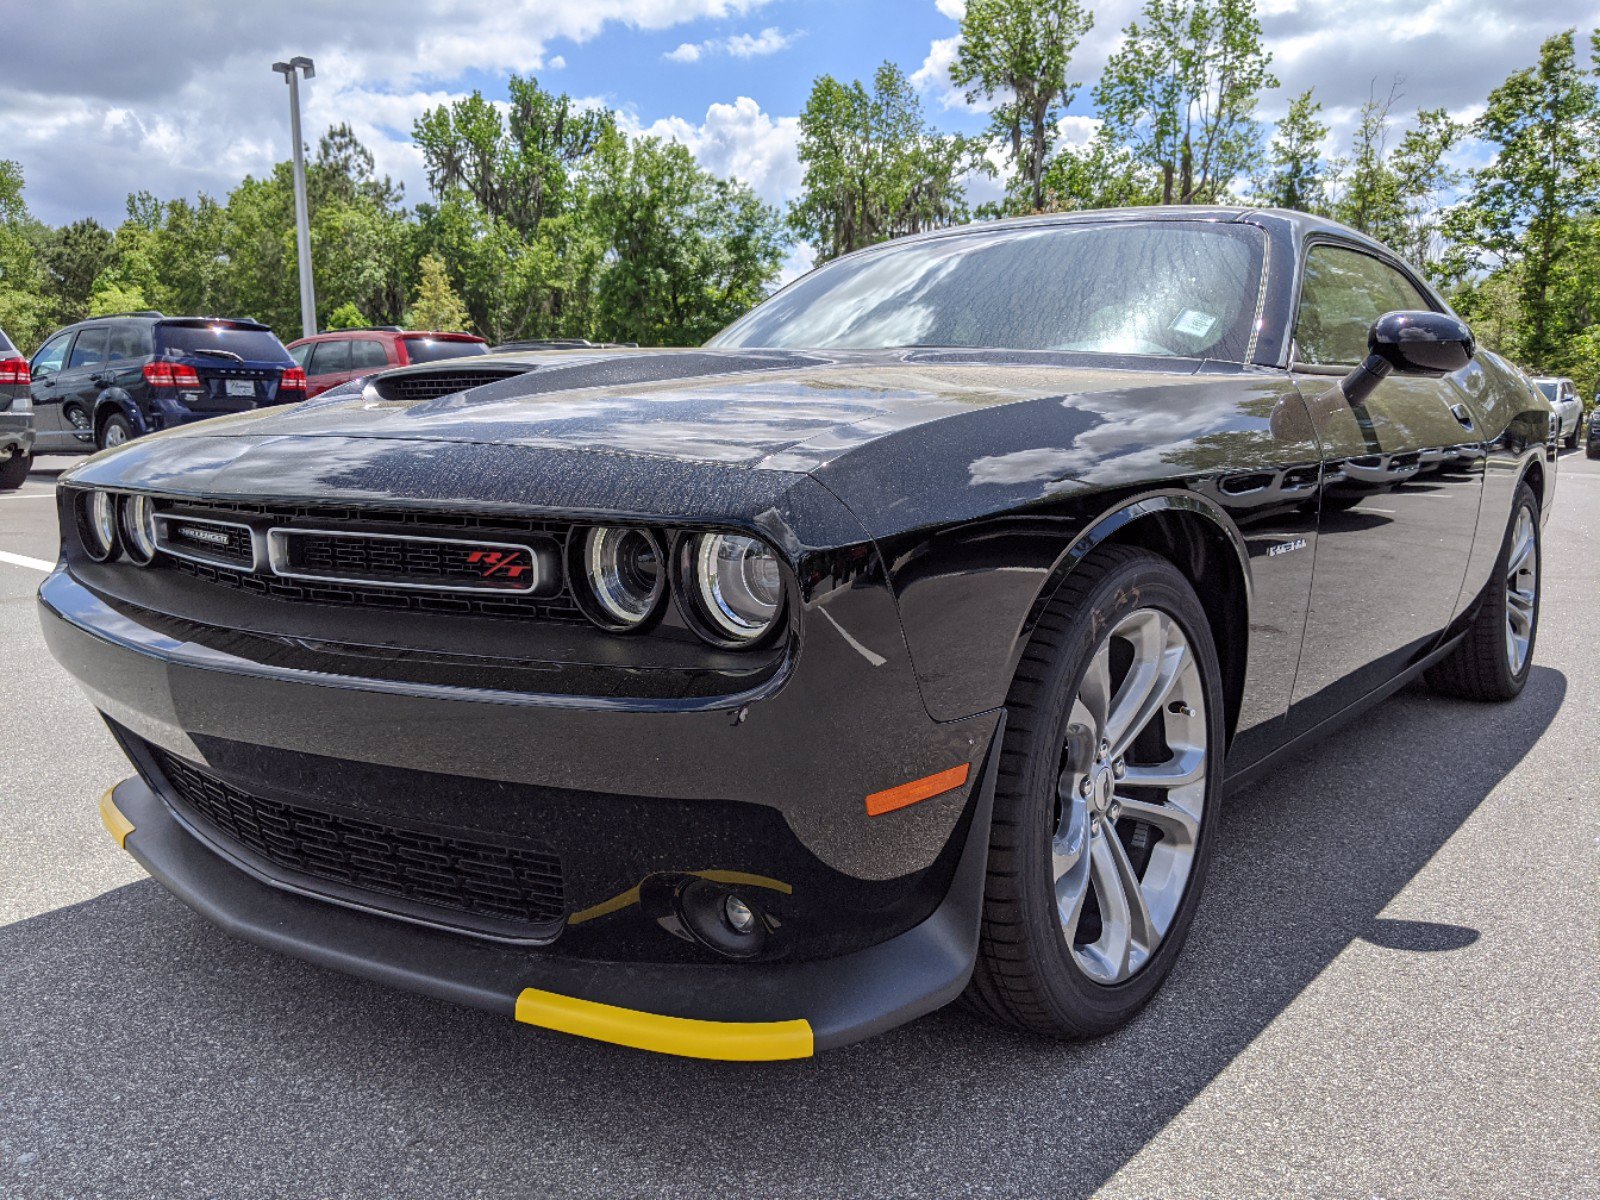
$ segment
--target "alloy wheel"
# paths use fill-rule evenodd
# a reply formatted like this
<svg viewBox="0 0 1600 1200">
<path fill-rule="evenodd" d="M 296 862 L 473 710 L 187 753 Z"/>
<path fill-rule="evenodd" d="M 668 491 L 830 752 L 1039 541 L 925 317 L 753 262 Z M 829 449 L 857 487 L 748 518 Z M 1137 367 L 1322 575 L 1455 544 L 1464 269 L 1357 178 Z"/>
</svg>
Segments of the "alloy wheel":
<svg viewBox="0 0 1600 1200">
<path fill-rule="evenodd" d="M 1538 596 L 1538 558 L 1533 513 L 1524 506 L 1518 513 L 1506 575 L 1506 650 L 1512 674 L 1518 676 L 1526 664 L 1533 635 Z"/>
<path fill-rule="evenodd" d="M 128 439 L 125 429 L 118 423 L 112 422 L 106 428 L 103 435 L 103 441 L 106 448 L 116 447 L 125 444 Z"/>
<path fill-rule="evenodd" d="M 1057 790 L 1057 820 L 1052 847 L 1053 887 L 1063 935 L 1078 966 L 1095 982 L 1109 986 L 1129 979 L 1149 961 L 1174 923 L 1194 864 L 1205 807 L 1208 773 L 1207 716 L 1199 664 L 1180 623 L 1161 609 L 1145 608 L 1128 613 L 1103 637 L 1090 662 L 1069 715 Z"/>
</svg>

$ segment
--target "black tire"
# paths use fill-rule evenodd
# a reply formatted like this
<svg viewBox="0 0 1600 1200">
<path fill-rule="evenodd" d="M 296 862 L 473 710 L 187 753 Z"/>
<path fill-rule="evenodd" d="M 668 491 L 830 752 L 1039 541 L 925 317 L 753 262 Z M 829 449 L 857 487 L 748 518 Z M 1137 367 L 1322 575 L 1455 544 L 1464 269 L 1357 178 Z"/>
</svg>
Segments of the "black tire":
<svg viewBox="0 0 1600 1200">
<path fill-rule="evenodd" d="M 0 464 L 0 490 L 14 490 L 20 487 L 26 479 L 33 464 L 33 456 L 29 453 L 16 453 Z"/>
<path fill-rule="evenodd" d="M 1583 422 L 1580 420 L 1570 435 L 1563 440 L 1567 449 L 1577 449 L 1579 445 L 1581 431 Z"/>
<path fill-rule="evenodd" d="M 1600 441 L 1590 441 L 1586 447 L 1586 457 L 1591 460 L 1596 459 L 1600 459 Z"/>
<path fill-rule="evenodd" d="M 105 449 L 112 444 L 123 444 L 132 440 L 136 435 L 131 424 L 125 416 L 120 413 L 111 413 L 100 425 L 97 431 L 96 444 L 98 449 Z M 119 442 L 113 433 L 114 429 L 122 435 Z"/>
<path fill-rule="evenodd" d="M 1490 581 L 1479 598 L 1465 638 L 1448 657 L 1425 673 L 1426 683 L 1443 694 L 1481 701 L 1507 701 L 1519 696 L 1527 681 L 1536 647 L 1539 614 L 1542 608 L 1542 531 L 1537 497 L 1525 482 L 1518 487 L 1512 511 Z M 1506 630 L 1508 599 L 1505 583 L 1514 536 L 1521 512 L 1531 512 L 1534 541 L 1533 553 L 1537 579 L 1533 608 L 1532 629 L 1525 659 L 1520 670 L 1513 671 L 1508 651 Z"/>
<path fill-rule="evenodd" d="M 968 1006 L 992 1020 L 1056 1038 L 1084 1038 L 1108 1033 L 1128 1021 L 1147 1003 L 1170 972 L 1188 932 L 1208 868 L 1221 793 L 1224 727 L 1220 669 L 1206 616 L 1190 584 L 1170 562 L 1150 552 L 1129 547 L 1109 547 L 1095 553 L 1074 571 L 1042 616 L 1019 666 L 1008 700 L 1008 720 L 997 782 L 979 952 L 974 975 L 964 998 Z M 1107 630 L 1134 608 L 1158 608 L 1178 621 L 1194 652 L 1205 698 L 1208 757 L 1204 815 L 1185 891 L 1162 943 L 1141 969 L 1119 984 L 1106 985 L 1093 981 L 1075 960 L 1063 934 L 1055 904 L 1050 852 L 1056 817 L 1056 796 L 1068 716 L 1087 669 Z"/>
</svg>

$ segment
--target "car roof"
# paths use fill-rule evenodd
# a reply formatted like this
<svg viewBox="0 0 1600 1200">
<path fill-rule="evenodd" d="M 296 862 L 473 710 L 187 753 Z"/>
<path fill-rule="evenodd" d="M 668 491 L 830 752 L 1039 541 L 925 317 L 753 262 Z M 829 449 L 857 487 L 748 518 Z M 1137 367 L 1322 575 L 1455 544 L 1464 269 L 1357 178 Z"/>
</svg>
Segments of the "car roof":
<svg viewBox="0 0 1600 1200">
<path fill-rule="evenodd" d="M 1075 211 L 1063 213 L 1041 213 L 943 228 L 879 243 L 852 253 L 865 254 L 891 246 L 1023 227 L 1194 221 L 1255 225 L 1299 238 L 1319 233 L 1347 240 L 1393 257 L 1395 251 L 1361 232 L 1339 222 L 1295 210 L 1244 205 L 1157 205 Z"/>
<path fill-rule="evenodd" d="M 291 347 L 313 342 L 362 334 L 414 339 L 419 338 L 438 338 L 488 343 L 482 336 L 459 331 L 442 331 L 410 330 L 389 326 L 370 326 L 336 330 L 325 330 L 316 334 L 303 336 L 287 344 Z"/>
</svg>

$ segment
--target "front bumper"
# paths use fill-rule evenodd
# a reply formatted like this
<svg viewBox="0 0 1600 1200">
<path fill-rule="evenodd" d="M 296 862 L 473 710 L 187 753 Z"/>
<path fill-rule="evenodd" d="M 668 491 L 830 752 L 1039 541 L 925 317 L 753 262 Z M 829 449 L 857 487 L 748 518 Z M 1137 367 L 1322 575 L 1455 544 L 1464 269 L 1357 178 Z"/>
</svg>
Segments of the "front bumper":
<svg viewBox="0 0 1600 1200">
<path fill-rule="evenodd" d="M 933 913 L 914 927 L 882 943 L 834 958 L 798 963 L 636 964 L 554 958 L 340 907 L 266 885 L 206 847 L 179 822 L 163 799 L 138 777 L 123 782 L 101 801 L 102 818 L 115 840 L 176 897 L 230 933 L 270 949 L 387 985 L 494 1012 L 528 1024 L 646 1050 L 699 1058 L 752 1061 L 800 1058 L 880 1033 L 945 1005 L 964 990 L 975 962 L 997 754 L 989 753 L 949 889 Z"/>
</svg>

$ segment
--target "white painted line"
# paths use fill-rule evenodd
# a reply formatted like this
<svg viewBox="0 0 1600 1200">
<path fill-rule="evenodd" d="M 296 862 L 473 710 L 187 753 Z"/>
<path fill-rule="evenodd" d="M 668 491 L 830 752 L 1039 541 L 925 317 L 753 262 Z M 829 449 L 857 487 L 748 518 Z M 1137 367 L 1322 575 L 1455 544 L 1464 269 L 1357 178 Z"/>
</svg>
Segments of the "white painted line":
<svg viewBox="0 0 1600 1200">
<path fill-rule="evenodd" d="M 53 492 L 40 492 L 36 493 L 22 493 L 6 496 L 0 496 L 0 501 L 54 499 L 56 494 Z"/>
<path fill-rule="evenodd" d="M 0 563 L 7 563 L 48 573 L 54 570 L 56 563 L 10 552 L 0 551 Z"/>
</svg>

